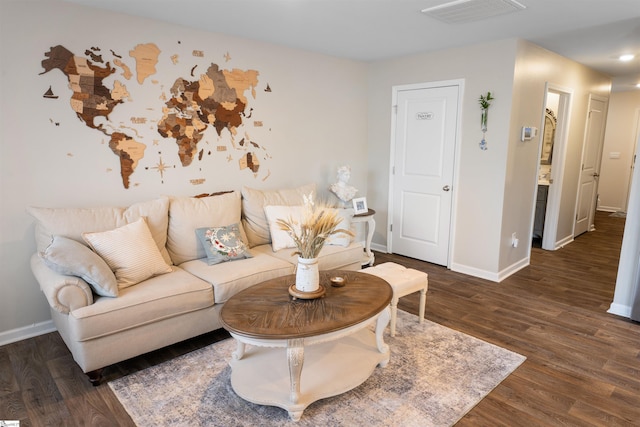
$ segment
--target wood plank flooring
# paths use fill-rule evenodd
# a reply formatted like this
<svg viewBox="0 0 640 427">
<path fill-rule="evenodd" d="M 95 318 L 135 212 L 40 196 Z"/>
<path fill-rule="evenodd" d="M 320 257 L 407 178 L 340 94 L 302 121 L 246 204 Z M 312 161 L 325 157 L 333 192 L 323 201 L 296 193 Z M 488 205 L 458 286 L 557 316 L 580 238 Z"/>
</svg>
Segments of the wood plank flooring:
<svg viewBox="0 0 640 427">
<path fill-rule="evenodd" d="M 452 272 L 442 267 L 395 255 L 376 253 L 376 263 L 392 261 L 429 273 L 426 317 L 430 320 L 525 355 L 528 359 L 463 418 L 457 426 L 640 426 L 640 324 L 606 313 L 613 298 L 624 219 L 609 217 L 607 213 L 597 212 L 596 231 L 582 235 L 564 248 L 556 251 L 532 250 L 531 265 L 500 283 L 496 283 Z M 59 425 L 70 426 L 133 426 L 132 422 L 107 385 L 92 387 L 76 364 L 57 333 L 51 333 L 0 347 L 0 420 L 21 419 L 21 426 Z M 217 331 L 113 366 L 104 371 L 107 381 L 145 368 L 227 337 L 225 331 Z M 400 308 L 417 314 L 419 297 L 417 293 L 400 299 Z"/>
</svg>

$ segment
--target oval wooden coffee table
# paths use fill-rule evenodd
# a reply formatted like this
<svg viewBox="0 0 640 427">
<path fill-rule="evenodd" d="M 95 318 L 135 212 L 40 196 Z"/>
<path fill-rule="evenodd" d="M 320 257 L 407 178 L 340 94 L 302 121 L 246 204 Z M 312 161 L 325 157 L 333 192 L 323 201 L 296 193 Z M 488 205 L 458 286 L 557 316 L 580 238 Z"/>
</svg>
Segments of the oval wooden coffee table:
<svg viewBox="0 0 640 427">
<path fill-rule="evenodd" d="M 276 406 L 286 409 L 292 419 L 299 420 L 305 408 L 317 400 L 343 393 L 356 387 L 365 381 L 378 365 L 383 367 L 389 362 L 389 349 L 383 340 L 383 333 L 390 319 L 389 303 L 392 297 L 392 289 L 386 281 L 374 276 L 358 272 L 334 270 L 320 272 L 320 283 L 327 289 L 324 297 L 310 300 L 293 299 L 287 290 L 295 281 L 295 274 L 263 282 L 238 293 L 226 301 L 221 311 L 222 324 L 237 341 L 237 350 L 233 353 L 230 365 L 232 369 L 231 382 L 234 391 L 245 400 L 258 404 Z M 345 287 L 332 287 L 328 278 L 333 276 L 343 276 L 346 280 Z"/>
</svg>

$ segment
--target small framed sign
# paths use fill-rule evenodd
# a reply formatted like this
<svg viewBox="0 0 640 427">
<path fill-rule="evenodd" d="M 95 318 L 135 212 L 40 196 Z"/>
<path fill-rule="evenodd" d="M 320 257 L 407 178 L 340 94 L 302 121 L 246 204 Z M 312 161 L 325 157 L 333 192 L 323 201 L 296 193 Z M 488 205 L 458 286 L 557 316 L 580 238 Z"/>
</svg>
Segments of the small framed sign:
<svg viewBox="0 0 640 427">
<path fill-rule="evenodd" d="M 366 201 L 366 197 L 362 197 L 360 198 L 355 198 L 352 200 L 353 204 L 354 212 L 355 215 L 366 213 L 368 212 L 367 202 Z"/>
</svg>

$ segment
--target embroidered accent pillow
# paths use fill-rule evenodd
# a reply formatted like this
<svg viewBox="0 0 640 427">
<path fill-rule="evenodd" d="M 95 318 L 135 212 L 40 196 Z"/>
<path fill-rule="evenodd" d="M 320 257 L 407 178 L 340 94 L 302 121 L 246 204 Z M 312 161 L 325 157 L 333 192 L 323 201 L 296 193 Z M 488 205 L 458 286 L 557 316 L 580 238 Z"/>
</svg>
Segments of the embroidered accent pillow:
<svg viewBox="0 0 640 427">
<path fill-rule="evenodd" d="M 156 275 L 172 272 L 171 266 L 166 263 L 155 242 L 147 224 L 145 216 L 131 223 L 113 230 L 103 232 L 83 233 L 82 237 L 106 262 L 115 274 L 120 289 L 134 285 Z"/>
<path fill-rule="evenodd" d="M 243 240 L 240 231 L 239 224 L 236 223 L 231 225 L 219 227 L 206 227 L 196 229 L 196 234 L 207 256 L 207 264 L 212 265 L 229 261 L 248 258 L 253 258 Z"/>
</svg>

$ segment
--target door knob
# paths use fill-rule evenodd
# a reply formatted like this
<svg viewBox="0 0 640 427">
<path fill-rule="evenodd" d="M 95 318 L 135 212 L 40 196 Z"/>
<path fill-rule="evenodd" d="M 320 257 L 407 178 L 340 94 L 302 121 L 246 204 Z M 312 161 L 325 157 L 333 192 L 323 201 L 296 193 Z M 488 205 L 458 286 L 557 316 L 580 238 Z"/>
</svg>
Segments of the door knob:
<svg viewBox="0 0 640 427">
<path fill-rule="evenodd" d="M 450 189 L 449 185 L 445 185 L 442 189 L 444 190 L 442 191 L 450 191 Z"/>
<path fill-rule="evenodd" d="M 597 178 L 598 176 L 599 178 L 599 174 L 597 173 L 593 173 L 593 177 Z"/>
</svg>

